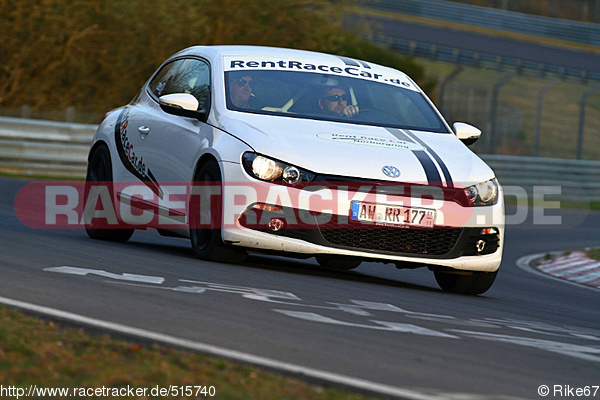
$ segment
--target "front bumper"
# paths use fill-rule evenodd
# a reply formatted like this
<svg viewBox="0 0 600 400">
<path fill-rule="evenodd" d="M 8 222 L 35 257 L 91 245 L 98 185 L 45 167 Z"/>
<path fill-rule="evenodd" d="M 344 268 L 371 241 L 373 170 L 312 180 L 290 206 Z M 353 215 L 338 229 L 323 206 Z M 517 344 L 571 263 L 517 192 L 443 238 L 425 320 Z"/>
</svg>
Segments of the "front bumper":
<svg viewBox="0 0 600 400">
<path fill-rule="evenodd" d="M 436 210 L 434 228 L 371 225 L 349 220 L 348 213 L 354 200 L 361 200 L 369 188 L 361 184 L 360 189 L 344 186 L 337 189 L 326 187 L 302 190 L 256 181 L 245 174 L 239 164 L 223 163 L 224 182 L 235 182 L 235 186 L 226 184 L 224 188 L 224 223 L 222 231 L 223 240 L 227 243 L 252 249 L 310 256 L 315 255 L 328 255 L 358 257 L 366 260 L 434 267 L 439 266 L 461 270 L 493 272 L 497 270 L 501 262 L 504 234 L 504 205 L 500 188 L 500 199 L 496 205 L 485 207 L 465 207 L 453 200 L 410 198 L 406 196 L 374 193 L 373 201 L 388 204 L 409 204 Z M 268 225 L 273 218 L 284 222 L 276 230 Z M 267 209 L 255 208 L 256 203 L 268 205 Z"/>
</svg>

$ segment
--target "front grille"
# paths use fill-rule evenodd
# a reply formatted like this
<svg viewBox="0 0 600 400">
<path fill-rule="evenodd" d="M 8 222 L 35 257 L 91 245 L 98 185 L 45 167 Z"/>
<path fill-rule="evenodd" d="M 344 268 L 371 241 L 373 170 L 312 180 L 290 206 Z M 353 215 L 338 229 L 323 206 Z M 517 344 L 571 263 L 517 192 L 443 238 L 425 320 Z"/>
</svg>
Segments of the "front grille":
<svg viewBox="0 0 600 400">
<path fill-rule="evenodd" d="M 440 227 L 427 229 L 410 227 L 388 226 L 376 225 L 352 221 L 342 217 L 342 221 L 336 216 L 322 214 L 318 217 L 309 213 L 300 218 L 298 210 L 285 208 L 281 211 L 275 212 L 259 212 L 252 208 L 248 209 L 240 217 L 239 221 L 242 226 L 275 235 L 294 238 L 319 245 L 350 250 L 354 250 L 373 253 L 421 258 L 454 259 L 463 256 L 479 256 L 495 253 L 500 246 L 498 234 L 482 234 L 482 228 L 476 227 Z M 297 223 L 278 231 L 269 230 L 267 223 L 273 218 L 282 218 L 288 221 L 297 221 Z M 482 250 L 478 249 L 477 243 L 482 240 L 486 243 Z M 305 221 L 313 217 L 313 222 L 302 225 L 301 221 Z M 257 212 L 256 216 L 249 211 Z"/>
<path fill-rule="evenodd" d="M 336 246 L 371 251 L 379 251 L 400 254 L 442 256 L 448 254 L 454 247 L 463 229 L 459 228 L 433 229 L 418 229 L 412 228 L 408 229 L 388 228 L 362 229 L 322 229 L 321 234 L 326 241 Z"/>
</svg>

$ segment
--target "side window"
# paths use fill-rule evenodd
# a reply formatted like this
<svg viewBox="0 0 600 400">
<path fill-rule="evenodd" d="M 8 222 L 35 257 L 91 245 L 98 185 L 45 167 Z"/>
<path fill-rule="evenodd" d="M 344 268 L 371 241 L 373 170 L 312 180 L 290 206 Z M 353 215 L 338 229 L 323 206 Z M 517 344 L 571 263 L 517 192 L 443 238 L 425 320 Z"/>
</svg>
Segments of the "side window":
<svg viewBox="0 0 600 400">
<path fill-rule="evenodd" d="M 172 62 L 164 66 L 150 83 L 149 88 L 154 95 L 158 97 L 168 94 L 179 93 L 189 93 L 195 96 L 199 102 L 199 110 L 203 109 L 209 97 L 210 89 L 210 76 L 208 64 L 200 60 L 194 59 L 180 59 Z"/>
<path fill-rule="evenodd" d="M 173 77 L 176 72 L 179 62 L 175 61 L 168 64 L 163 67 L 154 78 L 151 82 L 149 88 L 153 94 L 157 97 L 167 94 L 165 91 L 166 86 L 172 81 Z"/>
</svg>

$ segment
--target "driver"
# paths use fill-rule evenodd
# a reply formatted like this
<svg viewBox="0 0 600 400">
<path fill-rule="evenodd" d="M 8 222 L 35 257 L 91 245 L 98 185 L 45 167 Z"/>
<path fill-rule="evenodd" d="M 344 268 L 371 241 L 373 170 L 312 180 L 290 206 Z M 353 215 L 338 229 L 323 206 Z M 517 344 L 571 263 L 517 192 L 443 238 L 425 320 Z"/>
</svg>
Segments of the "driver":
<svg viewBox="0 0 600 400">
<path fill-rule="evenodd" d="M 347 95 L 345 90 L 339 87 L 331 87 L 326 89 L 318 100 L 318 104 L 321 110 L 325 113 L 334 116 L 343 116 L 349 118 L 356 116 L 359 112 L 359 107 L 355 105 L 348 105 L 349 96 Z"/>
<path fill-rule="evenodd" d="M 232 74 L 230 81 L 230 89 L 229 89 L 231 101 L 235 107 L 246 109 L 259 109 L 263 107 L 263 105 L 261 101 L 257 99 L 253 92 L 253 77 L 249 74 Z"/>
</svg>

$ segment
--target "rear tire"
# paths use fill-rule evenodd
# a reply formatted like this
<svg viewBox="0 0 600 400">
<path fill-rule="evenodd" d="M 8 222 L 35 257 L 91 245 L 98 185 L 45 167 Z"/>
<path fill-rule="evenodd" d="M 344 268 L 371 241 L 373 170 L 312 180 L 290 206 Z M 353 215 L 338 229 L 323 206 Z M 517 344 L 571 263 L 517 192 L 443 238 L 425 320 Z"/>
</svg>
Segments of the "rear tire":
<svg viewBox="0 0 600 400">
<path fill-rule="evenodd" d="M 200 204 L 200 198 L 209 198 L 206 196 L 195 195 L 191 197 L 189 212 L 190 230 L 190 236 L 192 248 L 197 257 L 201 259 L 218 262 L 239 263 L 243 262 L 248 254 L 244 250 L 225 245 L 222 240 L 221 228 L 222 218 L 222 193 L 211 195 L 212 200 L 211 205 Z M 197 172 L 194 178 L 194 183 L 207 183 L 215 185 L 222 183 L 221 173 L 218 163 L 214 160 L 210 160 L 201 167 Z M 207 221 L 210 214 L 210 222 L 209 226 L 202 226 L 201 221 L 202 213 L 204 213 L 202 220 Z"/>
<path fill-rule="evenodd" d="M 475 295 L 481 294 L 487 291 L 493 284 L 497 275 L 497 271 L 493 272 L 474 272 L 470 275 L 464 275 L 448 272 L 435 271 L 434 273 L 436 281 L 441 288 L 446 291 L 464 294 Z"/>
<path fill-rule="evenodd" d="M 86 177 L 86 186 L 84 204 L 87 204 L 90 185 L 103 182 L 107 184 L 111 199 L 114 199 L 114 189 L 112 184 L 113 180 L 111 159 L 109 151 L 106 145 L 100 145 L 90 156 L 87 168 Z M 85 230 L 89 237 L 93 239 L 117 242 L 125 242 L 129 240 L 134 233 L 134 229 L 110 229 L 102 228 L 100 223 L 96 219 L 92 219 L 89 224 L 85 223 Z M 113 209 L 116 209 L 113 203 Z"/>
<path fill-rule="evenodd" d="M 349 258 L 339 258 L 327 256 L 323 256 L 316 256 L 317 261 L 321 267 L 339 270 L 351 270 L 357 268 L 363 261 Z"/>
</svg>

